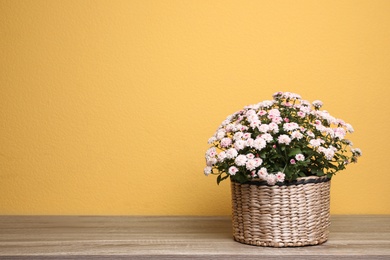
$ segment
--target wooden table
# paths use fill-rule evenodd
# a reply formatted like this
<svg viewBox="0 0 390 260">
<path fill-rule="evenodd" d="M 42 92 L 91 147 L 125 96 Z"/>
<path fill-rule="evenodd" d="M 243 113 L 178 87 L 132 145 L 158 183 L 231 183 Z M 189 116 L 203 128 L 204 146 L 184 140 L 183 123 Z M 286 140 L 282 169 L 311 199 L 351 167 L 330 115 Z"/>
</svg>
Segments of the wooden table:
<svg viewBox="0 0 390 260">
<path fill-rule="evenodd" d="M 378 216 L 332 216 L 332 220 L 329 241 L 322 245 L 293 248 L 272 248 L 249 246 L 232 241 L 230 217 L 153 217 L 115 216 L 0 216 L 0 259 L 78 259 L 82 258 L 99 259 L 200 259 L 349 259 L 390 259 L 390 216 Z"/>
</svg>

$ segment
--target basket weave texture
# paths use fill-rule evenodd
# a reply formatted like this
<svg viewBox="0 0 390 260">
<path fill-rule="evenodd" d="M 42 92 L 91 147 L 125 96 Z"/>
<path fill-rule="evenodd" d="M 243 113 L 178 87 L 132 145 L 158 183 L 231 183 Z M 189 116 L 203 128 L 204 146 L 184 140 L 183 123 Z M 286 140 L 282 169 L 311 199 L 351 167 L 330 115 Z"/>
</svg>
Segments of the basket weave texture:
<svg viewBox="0 0 390 260">
<path fill-rule="evenodd" d="M 323 243 L 328 239 L 330 220 L 330 180 L 325 177 L 317 177 L 313 176 L 298 179 L 296 183 L 285 183 L 278 185 L 270 186 L 263 182 L 257 181 L 253 181 L 243 184 L 231 181 L 232 203 L 232 214 L 233 234 L 234 240 L 246 244 L 258 246 L 281 247 L 289 247 L 311 245 L 317 245 Z"/>
</svg>

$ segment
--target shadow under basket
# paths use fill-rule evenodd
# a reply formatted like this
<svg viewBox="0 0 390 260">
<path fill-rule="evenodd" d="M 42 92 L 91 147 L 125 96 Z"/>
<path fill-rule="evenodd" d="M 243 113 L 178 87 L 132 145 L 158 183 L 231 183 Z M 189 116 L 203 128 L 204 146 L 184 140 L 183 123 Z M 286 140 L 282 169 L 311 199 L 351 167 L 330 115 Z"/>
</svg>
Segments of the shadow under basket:
<svg viewBox="0 0 390 260">
<path fill-rule="evenodd" d="M 311 245 L 316 245 L 324 243 L 328 238 L 330 222 L 330 178 L 310 176 L 302 178 L 290 183 L 286 182 L 269 187 L 266 182 L 254 180 L 243 184 L 231 180 L 233 236 L 235 240 L 241 243 L 258 246 L 279 247 L 293 247 Z"/>
</svg>

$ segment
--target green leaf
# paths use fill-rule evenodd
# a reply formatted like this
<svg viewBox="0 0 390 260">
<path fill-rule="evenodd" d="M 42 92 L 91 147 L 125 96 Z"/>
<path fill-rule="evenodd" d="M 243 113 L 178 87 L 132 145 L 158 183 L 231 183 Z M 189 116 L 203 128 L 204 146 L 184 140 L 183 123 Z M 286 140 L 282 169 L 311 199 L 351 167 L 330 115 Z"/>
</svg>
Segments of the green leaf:
<svg viewBox="0 0 390 260">
<path fill-rule="evenodd" d="M 221 182 L 222 181 L 228 178 L 229 177 L 228 173 L 227 175 L 221 178 Z"/>
<path fill-rule="evenodd" d="M 303 172 L 299 172 L 298 175 L 301 177 L 306 177 L 306 176 Z"/>
<path fill-rule="evenodd" d="M 221 181 L 222 181 L 228 178 L 229 176 L 227 173 L 226 176 L 222 176 L 222 174 L 220 174 L 219 176 L 218 174 L 217 181 L 218 186 L 219 185 Z"/>
<path fill-rule="evenodd" d="M 295 148 L 291 150 L 290 151 L 288 154 L 288 156 L 292 156 L 302 153 L 301 149 L 299 148 Z"/>
<path fill-rule="evenodd" d="M 240 174 L 236 174 L 235 176 L 234 174 L 234 179 L 239 182 L 242 183 L 246 182 L 248 179 L 244 176 Z"/>
<path fill-rule="evenodd" d="M 221 181 L 222 177 L 221 179 L 221 175 L 218 175 L 217 180 L 217 184 L 219 185 Z"/>
</svg>

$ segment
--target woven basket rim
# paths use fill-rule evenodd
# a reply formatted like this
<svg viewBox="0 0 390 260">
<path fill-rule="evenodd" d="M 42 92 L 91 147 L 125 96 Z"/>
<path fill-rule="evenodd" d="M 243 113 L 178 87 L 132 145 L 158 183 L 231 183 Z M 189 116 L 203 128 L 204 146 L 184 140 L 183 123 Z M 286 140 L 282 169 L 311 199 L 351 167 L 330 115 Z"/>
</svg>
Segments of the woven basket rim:
<svg viewBox="0 0 390 260">
<path fill-rule="evenodd" d="M 253 180 L 242 183 L 239 182 L 231 178 L 231 182 L 235 182 L 236 183 L 253 185 L 260 186 L 271 186 L 269 187 L 276 186 L 285 186 L 300 185 L 316 183 L 321 183 L 330 181 L 331 179 L 326 176 L 308 176 L 306 177 L 301 177 L 296 179 L 298 180 L 291 181 L 287 181 L 281 182 L 283 183 L 278 182 L 274 185 L 270 185 L 265 181 L 255 178 Z"/>
</svg>

